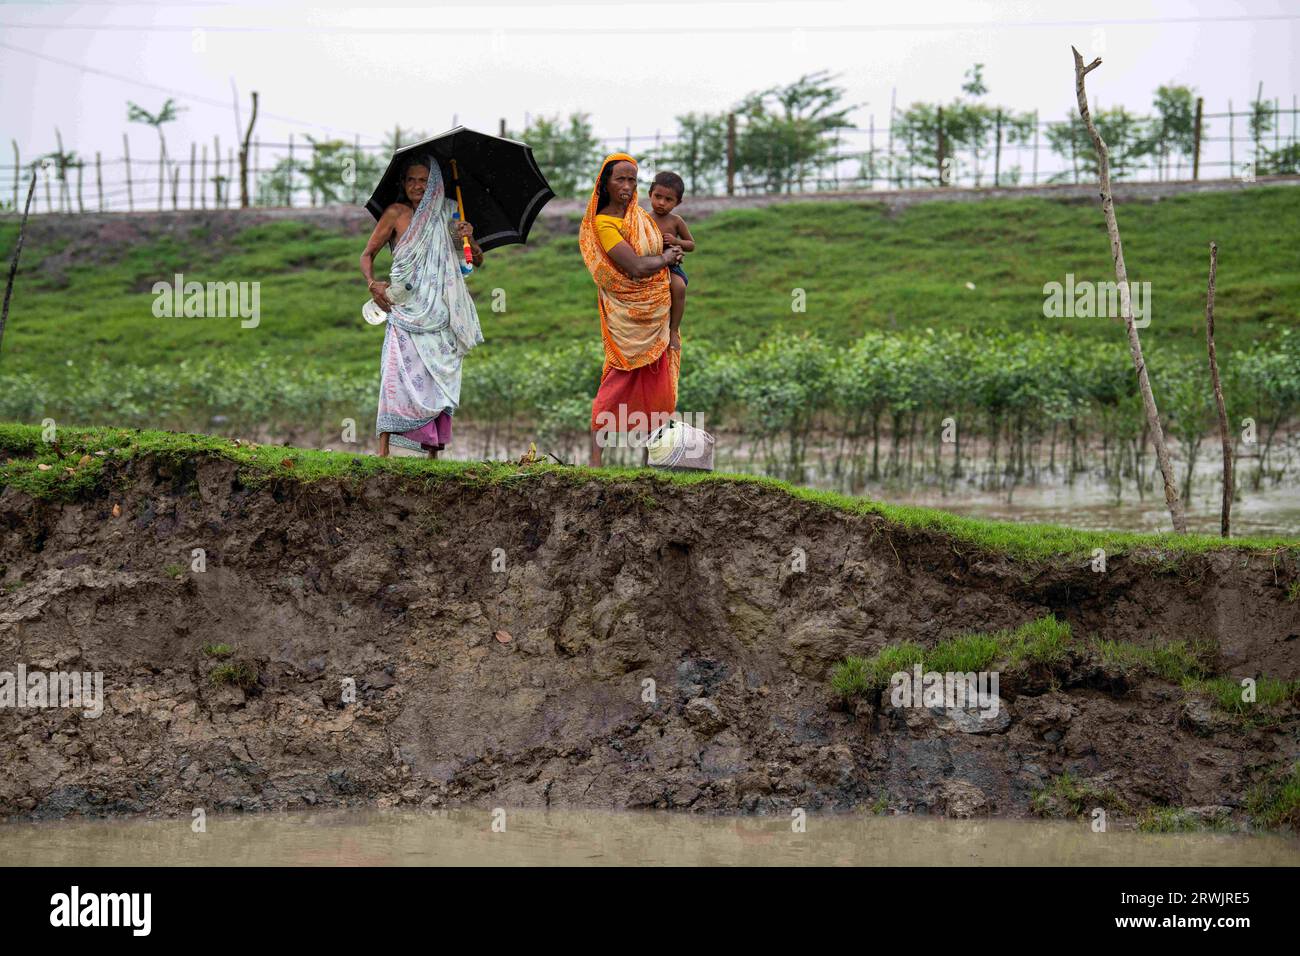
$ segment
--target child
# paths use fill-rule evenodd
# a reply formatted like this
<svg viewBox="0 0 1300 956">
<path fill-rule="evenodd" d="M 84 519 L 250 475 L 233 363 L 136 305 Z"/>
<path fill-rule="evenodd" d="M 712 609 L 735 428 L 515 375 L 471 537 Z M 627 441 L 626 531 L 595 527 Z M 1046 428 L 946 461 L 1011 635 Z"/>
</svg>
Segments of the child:
<svg viewBox="0 0 1300 956">
<path fill-rule="evenodd" d="M 679 246 L 683 252 L 694 252 L 695 242 L 684 220 L 671 211 L 683 200 L 684 182 L 676 173 L 664 171 L 655 176 L 649 195 L 653 219 L 663 234 L 665 248 L 670 245 Z M 680 349 L 679 327 L 683 316 L 688 278 L 679 265 L 669 266 L 671 298 L 670 325 L 670 347 Z"/>
</svg>

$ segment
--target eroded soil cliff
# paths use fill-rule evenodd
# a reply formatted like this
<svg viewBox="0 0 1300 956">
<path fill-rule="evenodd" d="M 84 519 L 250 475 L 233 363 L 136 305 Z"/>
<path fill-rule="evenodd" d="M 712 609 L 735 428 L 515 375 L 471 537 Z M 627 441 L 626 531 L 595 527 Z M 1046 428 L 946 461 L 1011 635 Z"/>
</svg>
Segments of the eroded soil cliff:
<svg viewBox="0 0 1300 956">
<path fill-rule="evenodd" d="M 0 710 L 0 815 L 54 817 L 78 813 L 259 809 L 368 802 L 428 805 L 658 807 L 757 812 L 874 807 L 934 813 L 1028 815 L 1034 794 L 1064 772 L 1093 781 L 1126 807 L 1217 805 L 1238 812 L 1249 787 L 1298 756 L 1294 711 L 1265 728 L 1222 719 L 1159 679 L 1128 680 L 1074 658 L 1053 680 L 1007 680 L 1002 689 L 1007 720 L 973 729 L 930 710 L 897 710 L 877 700 L 844 704 L 827 682 L 835 662 L 907 639 L 928 646 L 962 632 L 1010 628 L 1052 612 L 1078 634 L 1143 643 L 1174 639 L 1213 641 L 1222 674 L 1300 677 L 1300 602 L 1287 600 L 1295 556 L 1222 550 L 1164 560 L 1116 555 L 1099 574 L 1084 559 L 1031 564 L 869 515 L 852 515 L 760 485 L 591 480 L 552 474 L 481 484 L 446 482 L 424 486 L 397 475 L 244 485 L 235 462 L 199 455 L 179 464 L 144 456 L 108 464 L 97 487 L 73 501 L 46 501 L 9 486 L 0 496 L 0 666 L 103 672 L 108 705 L 97 720 L 63 709 Z M 234 661 L 251 666 L 244 680 L 214 684 L 213 671 Z M 194 549 L 203 549 L 207 570 L 193 571 Z M 356 702 L 344 701 L 346 680 L 355 681 Z"/>
</svg>

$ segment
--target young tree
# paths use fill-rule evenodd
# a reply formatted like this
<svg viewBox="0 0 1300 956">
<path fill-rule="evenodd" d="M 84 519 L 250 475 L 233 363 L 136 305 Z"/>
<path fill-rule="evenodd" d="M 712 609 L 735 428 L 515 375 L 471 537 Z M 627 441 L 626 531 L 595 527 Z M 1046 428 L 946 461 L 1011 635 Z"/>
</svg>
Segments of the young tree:
<svg viewBox="0 0 1300 956">
<path fill-rule="evenodd" d="M 174 121 L 183 107 L 178 106 L 173 98 L 168 97 L 156 115 L 128 100 L 128 121 L 142 123 L 154 127 L 159 137 L 160 148 L 158 198 L 159 210 L 163 209 L 164 193 L 164 181 L 168 162 L 164 135 L 162 127 L 166 123 Z"/>
<path fill-rule="evenodd" d="M 772 88 L 750 94 L 738 105 L 737 112 L 745 121 L 736 144 L 736 167 L 748 184 L 760 184 L 769 191 L 792 192 L 796 182 L 802 186 L 808 176 L 821 171 L 835 162 L 835 143 L 823 134 L 850 125 L 846 116 L 854 106 L 840 106 L 844 90 L 831 84 L 835 78 L 827 70 L 805 75 L 787 86 Z"/>
<path fill-rule="evenodd" d="M 589 191 L 595 174 L 595 167 L 601 161 L 600 141 L 594 136 L 588 114 L 576 112 L 570 114 L 566 123 L 558 114 L 553 117 L 540 116 L 532 117 L 522 133 L 507 132 L 507 137 L 527 143 L 532 149 L 535 158 L 556 196 L 581 196 Z"/>
<path fill-rule="evenodd" d="M 1153 103 L 1155 114 L 1150 121 L 1146 141 L 1142 144 L 1144 153 L 1152 155 L 1162 176 L 1167 176 L 1170 157 L 1176 154 L 1189 162 L 1195 148 L 1195 92 L 1191 87 L 1168 84 L 1157 87 Z"/>
<path fill-rule="evenodd" d="M 656 166 L 673 168 L 685 180 L 689 192 L 696 195 L 712 192 L 725 176 L 726 164 L 726 137 L 727 119 L 725 113 L 715 114 L 690 112 L 676 117 L 677 131 L 675 142 L 658 152 L 654 157 Z"/>
</svg>

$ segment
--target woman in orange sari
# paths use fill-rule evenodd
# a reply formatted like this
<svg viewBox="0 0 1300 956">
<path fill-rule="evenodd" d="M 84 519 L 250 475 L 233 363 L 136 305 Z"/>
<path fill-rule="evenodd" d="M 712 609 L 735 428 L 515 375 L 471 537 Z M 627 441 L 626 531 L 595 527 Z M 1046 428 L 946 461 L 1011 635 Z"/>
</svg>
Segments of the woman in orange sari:
<svg viewBox="0 0 1300 956">
<path fill-rule="evenodd" d="M 665 422 L 676 409 L 677 384 L 680 367 L 680 339 L 670 322 L 671 301 L 668 266 L 682 262 L 682 251 L 677 245 L 664 249 L 662 233 L 649 214 L 637 204 L 637 163 L 630 155 L 615 152 L 604 160 L 579 231 L 580 251 L 597 287 L 597 298 L 605 355 L 601 382 L 593 404 L 590 465 L 601 465 L 602 447 L 610 432 L 646 432 Z"/>
</svg>

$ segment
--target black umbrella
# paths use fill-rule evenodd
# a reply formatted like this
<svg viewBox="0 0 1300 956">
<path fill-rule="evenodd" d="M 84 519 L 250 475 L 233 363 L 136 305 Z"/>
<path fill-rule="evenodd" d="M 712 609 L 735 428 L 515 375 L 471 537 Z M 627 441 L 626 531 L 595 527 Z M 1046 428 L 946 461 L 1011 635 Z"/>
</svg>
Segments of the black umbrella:
<svg viewBox="0 0 1300 956">
<path fill-rule="evenodd" d="M 378 221 L 385 209 L 401 197 L 401 169 L 410 158 L 432 154 L 439 164 L 448 198 L 457 198 L 451 160 L 456 162 L 466 220 L 473 224 L 476 242 L 485 250 L 513 243 L 523 243 L 540 210 L 554 195 L 533 157 L 531 148 L 522 142 L 484 134 L 458 125 L 440 136 L 397 149 L 366 207 Z"/>
</svg>

